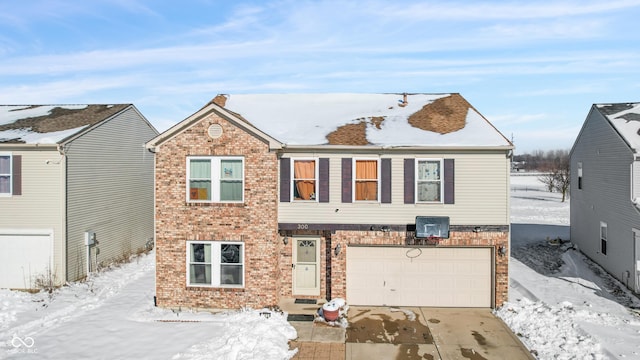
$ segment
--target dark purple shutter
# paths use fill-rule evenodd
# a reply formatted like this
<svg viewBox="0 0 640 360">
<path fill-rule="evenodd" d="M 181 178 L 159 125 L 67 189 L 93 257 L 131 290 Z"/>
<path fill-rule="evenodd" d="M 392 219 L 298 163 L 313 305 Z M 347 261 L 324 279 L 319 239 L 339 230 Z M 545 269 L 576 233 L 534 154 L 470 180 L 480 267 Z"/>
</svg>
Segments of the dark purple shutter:
<svg viewBox="0 0 640 360">
<path fill-rule="evenodd" d="M 290 164 L 291 158 L 281 158 L 280 161 L 280 202 L 290 202 L 291 180 L 291 168 Z"/>
<path fill-rule="evenodd" d="M 381 203 L 392 203 L 391 196 L 391 159 L 383 158 L 381 161 Z"/>
<path fill-rule="evenodd" d="M 14 155 L 13 158 L 12 181 L 12 195 L 22 195 L 22 174 L 21 172 L 22 168 L 21 155 Z"/>
<path fill-rule="evenodd" d="M 455 196 L 455 169 L 454 159 L 444 159 L 444 204 L 454 204 Z"/>
<path fill-rule="evenodd" d="M 342 203 L 352 203 L 352 158 L 342 158 Z"/>
<path fill-rule="evenodd" d="M 404 204 L 414 204 L 415 202 L 415 159 L 404 159 Z"/>
<path fill-rule="evenodd" d="M 324 203 L 329 202 L 329 158 L 320 158 L 319 161 L 319 169 L 318 167 L 319 175 L 318 200 L 319 202 Z"/>
</svg>

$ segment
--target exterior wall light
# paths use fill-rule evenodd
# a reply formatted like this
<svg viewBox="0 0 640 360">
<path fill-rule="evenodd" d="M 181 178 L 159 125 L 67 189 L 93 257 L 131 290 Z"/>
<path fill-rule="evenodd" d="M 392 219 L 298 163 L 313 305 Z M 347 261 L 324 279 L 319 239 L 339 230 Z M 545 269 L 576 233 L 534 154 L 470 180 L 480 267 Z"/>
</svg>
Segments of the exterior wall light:
<svg viewBox="0 0 640 360">
<path fill-rule="evenodd" d="M 340 254 L 341 248 L 341 244 L 337 244 L 334 249 L 334 253 L 336 256 Z"/>
<path fill-rule="evenodd" d="M 498 252 L 500 256 L 505 256 L 506 254 L 506 247 L 504 246 L 499 246 L 498 248 Z"/>
<path fill-rule="evenodd" d="M 283 243 L 284 245 L 288 245 L 289 239 L 288 241 L 288 237 L 284 236 L 286 237 L 283 237 Z"/>
</svg>

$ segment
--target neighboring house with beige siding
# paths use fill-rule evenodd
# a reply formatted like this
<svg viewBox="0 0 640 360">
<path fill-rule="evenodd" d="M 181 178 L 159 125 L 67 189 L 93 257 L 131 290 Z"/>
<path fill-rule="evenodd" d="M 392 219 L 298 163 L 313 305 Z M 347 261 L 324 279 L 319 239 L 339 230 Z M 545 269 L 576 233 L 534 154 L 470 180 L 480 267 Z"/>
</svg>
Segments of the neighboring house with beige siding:
<svg viewBox="0 0 640 360">
<path fill-rule="evenodd" d="M 509 207 L 509 173 L 513 145 L 459 94 L 267 94 L 263 95 L 220 95 L 200 110 L 146 144 L 155 153 L 156 241 L 157 257 L 156 294 L 159 307 L 224 308 L 274 305 L 287 298 L 318 299 L 344 298 L 352 305 L 495 307 L 507 300 L 510 234 Z"/>
<path fill-rule="evenodd" d="M 83 278 L 90 271 L 144 248 L 153 236 L 153 155 L 143 145 L 158 133 L 136 108 L 129 104 L 111 105 L 0 105 L 0 288 L 34 289 L 39 280 L 53 280 L 56 285 Z"/>
<path fill-rule="evenodd" d="M 585 120 L 583 125 L 570 153 L 571 177 L 571 197 L 570 220 L 571 240 L 587 256 L 636 293 L 640 293 L 640 154 L 640 103 L 615 103 L 611 104 L 594 104 Z"/>
</svg>

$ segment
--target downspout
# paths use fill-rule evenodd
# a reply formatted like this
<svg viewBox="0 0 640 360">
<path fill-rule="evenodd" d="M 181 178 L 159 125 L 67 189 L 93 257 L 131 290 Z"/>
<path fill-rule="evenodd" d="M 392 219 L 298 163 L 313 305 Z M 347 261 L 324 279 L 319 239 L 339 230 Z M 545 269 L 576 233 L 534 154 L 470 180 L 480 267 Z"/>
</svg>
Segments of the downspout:
<svg viewBox="0 0 640 360">
<path fill-rule="evenodd" d="M 63 214 L 64 218 L 62 225 L 63 234 L 61 234 L 64 248 L 61 255 L 63 257 L 60 262 L 63 266 L 63 270 L 62 270 L 64 282 L 69 281 L 68 270 L 68 240 L 67 236 L 68 232 L 68 217 L 67 204 L 68 200 L 67 183 L 67 168 L 66 153 L 64 147 L 61 143 L 58 143 L 56 147 L 58 152 L 62 156 L 58 161 L 58 165 L 64 160 L 64 166 L 60 173 L 63 195 L 60 202 L 62 208 L 60 213 Z"/>
</svg>

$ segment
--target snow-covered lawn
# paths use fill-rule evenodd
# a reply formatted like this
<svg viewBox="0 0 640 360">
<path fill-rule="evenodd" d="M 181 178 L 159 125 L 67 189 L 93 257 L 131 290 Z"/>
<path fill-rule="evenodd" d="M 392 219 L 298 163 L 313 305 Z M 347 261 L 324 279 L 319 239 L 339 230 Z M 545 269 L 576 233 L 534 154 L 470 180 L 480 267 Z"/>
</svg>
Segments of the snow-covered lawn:
<svg viewBox="0 0 640 360">
<path fill-rule="evenodd" d="M 133 262 L 98 274 L 83 282 L 73 283 L 50 294 L 43 292 L 34 295 L 0 289 L 0 359 L 227 359 L 289 359 L 296 353 L 288 348 L 288 340 L 296 338 L 296 331 L 286 320 L 285 315 L 265 309 L 257 310 L 243 310 L 214 315 L 206 313 L 175 312 L 154 307 L 154 253 L 142 256 Z"/>
<path fill-rule="evenodd" d="M 284 315 L 264 309 L 252 310 L 248 309 L 218 314 L 180 312 L 158 309 L 153 306 L 154 284 L 154 253 L 139 257 L 132 262 L 95 275 L 83 282 L 74 283 L 50 293 L 29 294 L 0 289 L 0 358 L 23 359 L 123 359 L 290 359 L 295 353 L 288 348 L 288 340 L 296 337 L 295 329 L 288 324 Z M 569 202 L 561 203 L 559 194 L 545 192 L 535 176 L 512 176 L 512 222 L 511 285 L 509 302 L 496 312 L 540 359 L 640 359 L 640 317 L 630 309 L 640 307 L 640 301 L 598 267 L 574 250 L 568 240 Z"/>
<path fill-rule="evenodd" d="M 573 248 L 569 241 L 569 201 L 562 203 L 560 194 L 546 192 L 536 176 L 512 176 L 512 204 L 511 208 L 512 230 L 512 247 L 510 269 L 511 284 L 509 302 L 496 312 L 540 359 L 640 359 L 640 316 L 631 308 L 640 309 L 640 301 L 616 280 Z M 563 241 L 552 241 L 559 238 Z"/>
</svg>

